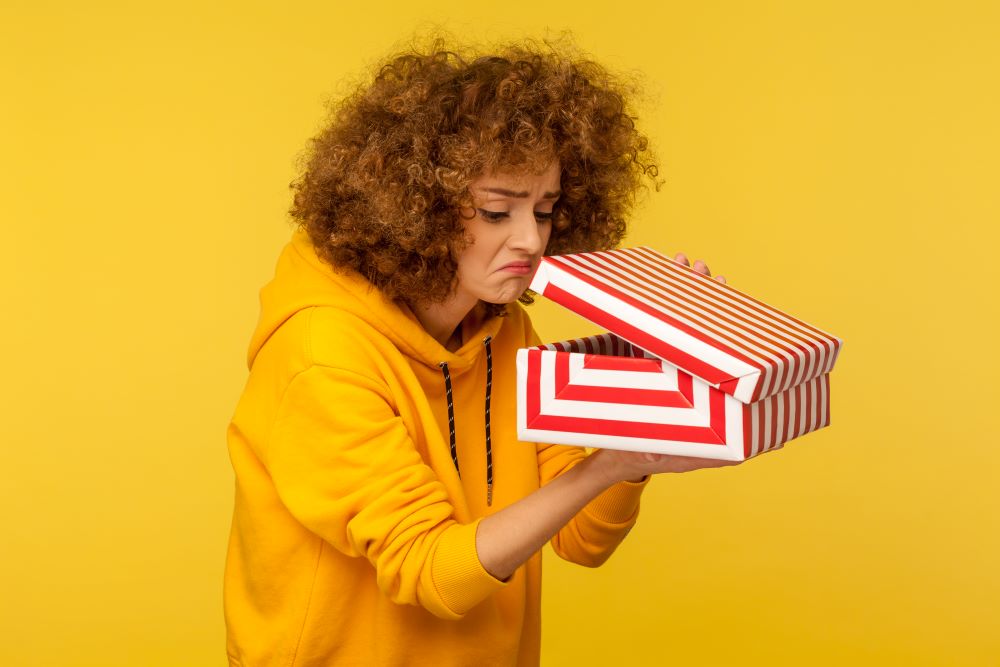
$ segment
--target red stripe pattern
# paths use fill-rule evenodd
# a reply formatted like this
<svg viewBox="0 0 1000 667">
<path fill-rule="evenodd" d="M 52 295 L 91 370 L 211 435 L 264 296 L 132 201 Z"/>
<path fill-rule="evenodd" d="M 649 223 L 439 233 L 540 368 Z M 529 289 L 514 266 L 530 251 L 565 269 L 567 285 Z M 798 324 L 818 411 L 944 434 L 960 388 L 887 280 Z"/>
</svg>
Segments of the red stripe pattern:
<svg viewBox="0 0 1000 667">
<path fill-rule="evenodd" d="M 841 340 L 726 285 L 679 264 L 647 247 L 543 258 L 531 288 L 639 346 L 747 403 L 773 396 L 830 372 L 839 352 Z"/>
<path fill-rule="evenodd" d="M 530 288 L 608 329 L 609 333 L 522 349 L 517 353 L 519 439 L 736 460 L 749 458 L 781 447 L 783 443 L 830 424 L 829 376 L 840 350 L 841 340 L 646 248 L 545 257 Z"/>
<path fill-rule="evenodd" d="M 742 460 L 779 448 L 787 441 L 829 425 L 829 373 L 748 405 L 660 360 L 651 358 L 640 349 L 607 335 L 561 342 L 518 351 L 519 439 L 526 441 L 540 441 L 737 460 Z M 608 350 L 627 351 L 635 356 L 596 355 L 575 350 L 599 349 L 602 341 Z M 670 386 L 649 387 L 655 378 Z"/>
</svg>

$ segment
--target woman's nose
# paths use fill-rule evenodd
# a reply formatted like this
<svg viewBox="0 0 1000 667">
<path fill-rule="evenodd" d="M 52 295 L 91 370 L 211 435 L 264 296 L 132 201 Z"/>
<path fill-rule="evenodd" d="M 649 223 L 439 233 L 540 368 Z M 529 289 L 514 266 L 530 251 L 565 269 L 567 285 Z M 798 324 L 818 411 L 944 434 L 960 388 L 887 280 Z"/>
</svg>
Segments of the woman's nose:
<svg viewBox="0 0 1000 667">
<path fill-rule="evenodd" d="M 538 254 L 542 249 L 542 237 L 539 230 L 539 224 L 535 217 L 534 211 L 518 216 L 511 227 L 511 235 L 507 241 L 510 248 L 526 252 L 530 254 Z"/>
</svg>

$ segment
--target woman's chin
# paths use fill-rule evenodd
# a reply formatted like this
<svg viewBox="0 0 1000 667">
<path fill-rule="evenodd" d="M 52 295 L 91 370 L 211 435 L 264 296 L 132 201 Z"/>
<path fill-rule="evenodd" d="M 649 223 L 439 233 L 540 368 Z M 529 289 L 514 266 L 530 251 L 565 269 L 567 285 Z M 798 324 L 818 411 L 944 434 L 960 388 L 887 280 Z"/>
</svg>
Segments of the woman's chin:
<svg viewBox="0 0 1000 667">
<path fill-rule="evenodd" d="M 491 298 L 485 300 L 489 303 L 500 305 L 510 304 L 516 301 L 524 291 L 523 289 L 502 289 Z"/>
</svg>

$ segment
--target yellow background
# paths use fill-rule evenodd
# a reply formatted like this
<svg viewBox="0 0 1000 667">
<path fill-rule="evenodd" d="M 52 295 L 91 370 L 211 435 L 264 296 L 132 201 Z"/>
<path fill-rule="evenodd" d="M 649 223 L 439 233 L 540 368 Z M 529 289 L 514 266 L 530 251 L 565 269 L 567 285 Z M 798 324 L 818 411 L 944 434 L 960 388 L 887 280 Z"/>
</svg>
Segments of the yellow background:
<svg viewBox="0 0 1000 667">
<path fill-rule="evenodd" d="M 593 11 L 576 2 L 284 3 L 209 4 L 182 0 L 168 3 L 5 2 L 0 10 L 0 283 L 2 290 L 0 413 L 0 665 L 223 665 L 221 582 L 233 487 L 223 433 L 245 380 L 244 351 L 257 315 L 257 295 L 290 231 L 286 219 L 295 156 L 321 123 L 322 101 L 400 41 L 437 23 L 472 41 L 571 29 L 579 45 L 615 69 L 642 72 L 648 94 L 639 111 L 658 150 L 666 185 L 638 208 L 629 242 L 703 258 L 732 285 L 845 339 L 832 382 L 832 426 L 743 466 L 659 478 L 646 491 L 640 524 L 608 565 L 591 572 L 546 556 L 543 664 L 800 665 L 999 665 L 997 351 L 1000 11 L 994 2 L 605 2 Z M 537 327 L 550 340 L 588 332 L 592 327 L 542 302 L 534 308 Z"/>
</svg>

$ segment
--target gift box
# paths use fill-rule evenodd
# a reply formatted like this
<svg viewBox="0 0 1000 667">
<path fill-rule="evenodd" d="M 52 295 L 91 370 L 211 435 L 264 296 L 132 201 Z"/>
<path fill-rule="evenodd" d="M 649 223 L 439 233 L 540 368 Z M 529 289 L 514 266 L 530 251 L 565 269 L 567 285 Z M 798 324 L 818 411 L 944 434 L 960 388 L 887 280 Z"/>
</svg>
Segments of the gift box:
<svg viewBox="0 0 1000 667">
<path fill-rule="evenodd" d="M 529 288 L 591 321 L 609 333 L 518 350 L 518 433 L 521 440 L 734 460 L 743 460 L 777 448 L 785 442 L 830 424 L 830 375 L 843 341 L 722 283 L 675 262 L 652 249 L 641 247 L 543 258 Z"/>
</svg>

